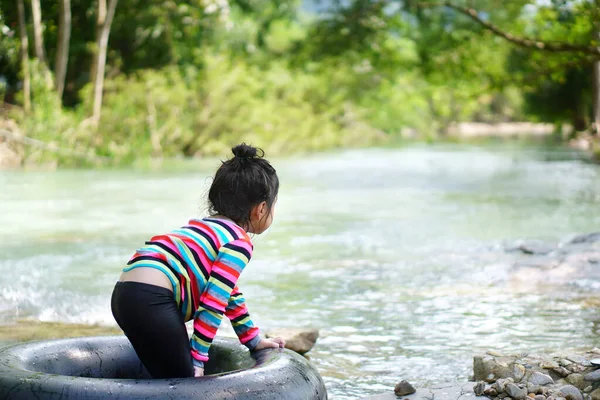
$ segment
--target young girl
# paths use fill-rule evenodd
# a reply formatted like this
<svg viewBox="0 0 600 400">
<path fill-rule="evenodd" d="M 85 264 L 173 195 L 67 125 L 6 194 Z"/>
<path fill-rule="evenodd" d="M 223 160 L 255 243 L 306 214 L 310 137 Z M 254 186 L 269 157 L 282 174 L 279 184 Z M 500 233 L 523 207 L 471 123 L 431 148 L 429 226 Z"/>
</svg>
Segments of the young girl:
<svg viewBox="0 0 600 400">
<path fill-rule="evenodd" d="M 276 171 L 257 149 L 243 143 L 232 149 L 234 157 L 222 163 L 216 173 L 208 195 L 211 217 L 202 219 L 191 219 L 187 225 L 168 234 L 155 236 L 136 252 L 129 261 L 113 291 L 111 305 L 114 318 L 130 341 L 138 356 L 153 378 L 198 377 L 204 374 L 204 364 L 208 359 L 208 351 L 224 314 L 229 319 L 240 341 L 252 351 L 266 348 L 285 347 L 282 338 L 263 339 L 250 317 L 242 294 L 235 283 L 250 259 L 254 247 L 247 233 L 260 234 L 272 224 L 279 185 Z M 190 341 L 184 323 L 193 318 L 194 331 Z"/>
</svg>

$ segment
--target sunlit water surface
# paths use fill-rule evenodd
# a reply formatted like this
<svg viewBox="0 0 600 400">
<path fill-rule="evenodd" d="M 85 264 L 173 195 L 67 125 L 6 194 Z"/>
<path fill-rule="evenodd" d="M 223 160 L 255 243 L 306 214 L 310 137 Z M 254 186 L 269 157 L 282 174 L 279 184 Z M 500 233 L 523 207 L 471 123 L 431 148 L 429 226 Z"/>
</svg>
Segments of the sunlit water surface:
<svg viewBox="0 0 600 400">
<path fill-rule="evenodd" d="M 506 243 L 529 238 L 558 241 L 577 233 L 600 230 L 600 167 L 582 161 L 579 155 L 569 151 L 503 146 L 445 146 L 360 150 L 272 160 L 282 181 L 274 225 L 268 233 L 255 238 L 254 258 L 240 281 L 254 319 L 264 330 L 277 327 L 317 327 L 322 334 L 309 357 L 324 377 L 331 399 L 349 399 L 388 390 L 404 378 L 419 386 L 468 380 L 474 353 L 488 349 L 542 351 L 598 345 L 599 311 L 586 305 L 600 287 L 600 281 L 571 281 L 551 286 L 523 281 L 513 271 L 514 255 L 503 251 Z M 53 321 L 114 324 L 109 307 L 111 289 L 129 255 L 150 236 L 176 228 L 192 217 L 204 216 L 203 197 L 218 159 L 186 162 L 176 168 L 122 170 L 35 172 L 0 172 L 0 323 L 26 318 Z"/>
</svg>

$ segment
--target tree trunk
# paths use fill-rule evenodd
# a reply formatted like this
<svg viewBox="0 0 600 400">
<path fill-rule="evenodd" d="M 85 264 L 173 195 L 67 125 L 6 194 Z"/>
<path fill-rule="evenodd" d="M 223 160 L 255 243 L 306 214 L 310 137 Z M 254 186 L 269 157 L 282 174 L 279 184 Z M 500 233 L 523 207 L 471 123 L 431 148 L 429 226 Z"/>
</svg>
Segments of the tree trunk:
<svg viewBox="0 0 600 400">
<path fill-rule="evenodd" d="M 24 108 L 27 112 L 31 110 L 31 88 L 30 79 L 28 45 L 28 40 L 25 21 L 25 12 L 23 0 L 17 0 L 18 14 L 20 37 L 23 80 Z"/>
<path fill-rule="evenodd" d="M 595 134 L 600 136 L 600 60 L 596 60 L 593 65 L 593 72 L 594 106 L 593 104 L 594 110 L 594 128 Z"/>
<path fill-rule="evenodd" d="M 43 36 L 40 0 L 31 0 L 32 15 L 33 19 L 34 37 L 34 45 L 36 57 L 40 60 L 40 64 L 41 72 L 44 76 L 46 85 L 50 90 L 53 84 L 52 77 L 45 58 L 45 53 L 43 43 Z"/>
<path fill-rule="evenodd" d="M 93 102 L 93 110 L 92 119 L 94 123 L 98 123 L 101 115 L 102 98 L 108 41 L 112 22 L 118 0 L 110 0 L 107 9 L 106 4 L 106 0 L 99 0 L 98 15 L 96 49 L 96 58 L 93 64 L 94 74 L 92 77 L 94 79 Z"/>
<path fill-rule="evenodd" d="M 35 55 L 41 62 L 45 64 L 45 54 L 43 44 L 43 36 L 41 20 L 41 11 L 40 0 L 31 0 L 32 15 L 33 19 L 34 37 L 34 41 Z"/>
<path fill-rule="evenodd" d="M 59 98 L 62 98 L 64 90 L 66 73 L 67 69 L 69 54 L 69 46 L 71 30 L 71 9 L 70 0 L 61 0 L 61 5 L 59 21 L 59 26 L 57 50 L 55 61 L 55 86 L 59 96 Z"/>
<path fill-rule="evenodd" d="M 106 18 L 106 0 L 98 0 L 98 10 L 96 24 L 96 39 L 95 46 L 93 50 L 92 61 L 90 68 L 90 79 L 94 80 L 96 76 L 96 72 L 98 59 L 98 55 L 100 43 L 101 34 Z"/>
<path fill-rule="evenodd" d="M 595 134 L 600 136 L 600 58 L 597 58 L 593 64 L 593 111 L 594 125 L 593 129 L 595 132 Z M 600 0 L 595 0 L 595 29 L 596 39 L 600 41 Z"/>
</svg>

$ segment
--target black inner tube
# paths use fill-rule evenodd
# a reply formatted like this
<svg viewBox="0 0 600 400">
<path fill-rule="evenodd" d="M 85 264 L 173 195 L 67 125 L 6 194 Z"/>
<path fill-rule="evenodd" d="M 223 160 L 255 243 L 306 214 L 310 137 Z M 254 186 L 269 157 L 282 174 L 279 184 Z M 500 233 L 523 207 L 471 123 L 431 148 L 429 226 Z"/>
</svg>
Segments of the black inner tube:
<svg viewBox="0 0 600 400">
<path fill-rule="evenodd" d="M 0 399 L 111 399 L 115 398 L 132 400 L 143 399 L 270 399 L 326 399 L 327 395 L 321 378 L 316 369 L 301 356 L 288 350 L 280 349 L 263 350 L 252 354 L 234 339 L 216 339 L 210 349 L 210 359 L 205 368 L 206 377 L 198 378 L 164 379 L 152 379 L 139 360 L 128 340 L 123 336 L 55 340 L 23 344 L 0 350 Z"/>
</svg>

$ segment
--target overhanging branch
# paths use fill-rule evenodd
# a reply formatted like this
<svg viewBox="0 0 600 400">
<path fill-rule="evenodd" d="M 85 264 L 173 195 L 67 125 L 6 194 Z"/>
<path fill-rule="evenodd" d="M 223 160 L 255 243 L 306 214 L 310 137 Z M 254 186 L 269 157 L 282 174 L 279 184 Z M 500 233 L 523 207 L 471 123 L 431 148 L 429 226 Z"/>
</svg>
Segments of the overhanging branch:
<svg viewBox="0 0 600 400">
<path fill-rule="evenodd" d="M 422 8 L 447 7 L 455 10 L 467 16 L 488 30 L 514 44 L 527 48 L 551 52 L 575 52 L 593 55 L 600 58 L 600 47 L 580 45 L 563 42 L 548 42 L 533 38 L 522 37 L 516 36 L 501 29 L 497 26 L 481 18 L 477 10 L 459 5 L 455 4 L 450 1 L 440 1 L 438 2 L 417 2 L 416 6 Z"/>
</svg>

